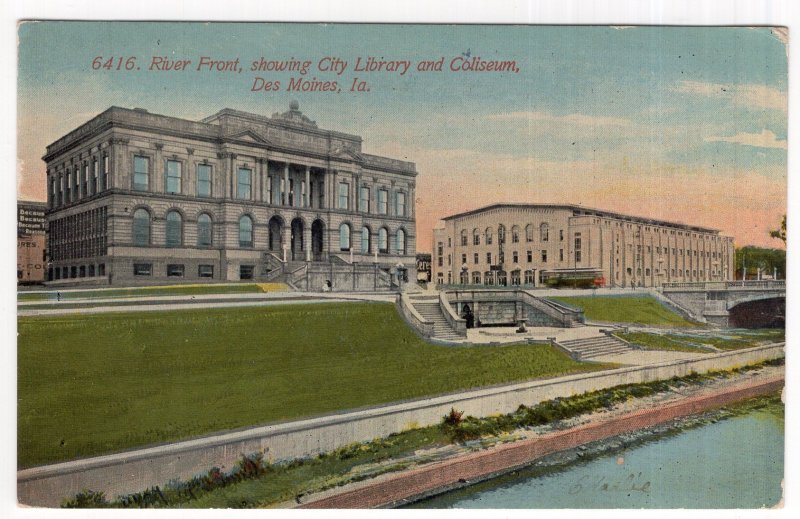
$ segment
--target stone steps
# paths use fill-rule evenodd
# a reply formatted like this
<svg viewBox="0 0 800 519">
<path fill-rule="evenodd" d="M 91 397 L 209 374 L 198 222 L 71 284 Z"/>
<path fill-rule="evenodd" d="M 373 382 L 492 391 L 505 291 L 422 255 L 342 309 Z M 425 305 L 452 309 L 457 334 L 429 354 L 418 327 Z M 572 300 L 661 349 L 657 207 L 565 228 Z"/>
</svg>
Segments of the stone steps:
<svg viewBox="0 0 800 519">
<path fill-rule="evenodd" d="M 581 360 L 595 358 L 601 356 L 622 354 L 634 350 L 630 345 L 612 336 L 599 336 L 587 338 L 568 340 L 558 342 L 564 347 L 574 354 Z"/>
<path fill-rule="evenodd" d="M 439 304 L 438 299 L 424 300 L 414 300 L 412 297 L 411 302 L 417 311 L 425 320 L 433 322 L 434 326 L 433 339 L 452 340 L 463 339 L 451 327 L 443 314 Z"/>
</svg>

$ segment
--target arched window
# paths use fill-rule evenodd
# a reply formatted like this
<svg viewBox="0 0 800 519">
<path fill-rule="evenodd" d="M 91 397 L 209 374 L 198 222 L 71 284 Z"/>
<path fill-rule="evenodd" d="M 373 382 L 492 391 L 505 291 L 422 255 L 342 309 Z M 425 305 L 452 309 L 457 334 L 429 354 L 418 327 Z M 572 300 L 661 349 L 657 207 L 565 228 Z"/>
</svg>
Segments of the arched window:
<svg viewBox="0 0 800 519">
<path fill-rule="evenodd" d="M 251 217 L 247 215 L 243 215 L 239 220 L 239 247 L 253 247 L 253 223 Z"/>
<path fill-rule="evenodd" d="M 477 228 L 473 229 L 473 245 L 480 245 L 480 234 Z"/>
<path fill-rule="evenodd" d="M 546 223 L 542 223 L 540 226 L 540 241 L 545 242 L 549 240 L 549 225 Z"/>
<path fill-rule="evenodd" d="M 166 245 L 170 247 L 177 247 L 182 245 L 182 218 L 180 213 L 174 209 L 166 213 Z"/>
<path fill-rule="evenodd" d="M 370 229 L 364 225 L 361 230 L 361 254 L 368 254 L 370 251 Z"/>
<path fill-rule="evenodd" d="M 520 233 L 520 228 L 516 225 L 512 227 L 512 243 L 519 243 Z"/>
<path fill-rule="evenodd" d="M 350 241 L 351 235 L 350 230 L 350 226 L 346 223 L 340 225 L 340 231 L 339 229 L 340 239 L 340 251 L 349 251 L 351 246 Z"/>
<path fill-rule="evenodd" d="M 492 244 L 493 236 L 493 232 L 491 228 L 487 227 L 485 231 L 485 243 L 486 245 L 490 245 Z"/>
<path fill-rule="evenodd" d="M 532 224 L 528 224 L 525 229 L 526 242 L 532 242 L 533 240 L 533 226 Z"/>
<path fill-rule="evenodd" d="M 396 250 L 398 255 L 404 255 L 406 246 L 406 237 L 404 229 L 398 229 L 396 236 Z"/>
<path fill-rule="evenodd" d="M 203 213 L 198 216 L 197 223 L 197 245 L 201 247 L 207 247 L 212 245 L 213 238 L 212 237 L 212 221 L 210 215 Z"/>
<path fill-rule="evenodd" d="M 468 238 L 466 229 L 463 229 L 461 232 L 461 244 L 462 246 L 466 246 L 467 244 L 467 238 Z"/>
<path fill-rule="evenodd" d="M 379 240 L 379 253 L 388 253 L 388 232 L 386 228 L 380 228 L 379 231 L 378 242 Z"/>
<path fill-rule="evenodd" d="M 505 226 L 501 223 L 498 227 L 498 243 L 500 244 L 504 244 L 505 242 Z"/>
<path fill-rule="evenodd" d="M 133 244 L 139 246 L 145 246 L 150 244 L 150 214 L 145 208 L 138 208 L 133 215 Z"/>
</svg>

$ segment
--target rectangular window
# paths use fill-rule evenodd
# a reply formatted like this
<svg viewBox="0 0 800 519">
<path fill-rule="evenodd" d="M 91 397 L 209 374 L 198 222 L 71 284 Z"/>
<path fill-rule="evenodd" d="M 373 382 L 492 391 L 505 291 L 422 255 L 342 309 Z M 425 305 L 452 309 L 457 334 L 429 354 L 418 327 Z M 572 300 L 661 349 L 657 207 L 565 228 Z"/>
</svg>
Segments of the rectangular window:
<svg viewBox="0 0 800 519">
<path fill-rule="evenodd" d="M 564 260 L 564 253 L 563 249 L 559 249 L 559 261 L 563 262 Z"/>
<path fill-rule="evenodd" d="M 184 277 L 184 265 L 180 264 L 167 264 L 167 277 Z"/>
<path fill-rule="evenodd" d="M 438 242 L 437 247 L 437 254 L 438 256 L 442 256 L 443 254 L 443 242 Z"/>
<path fill-rule="evenodd" d="M 564 240 L 564 232 L 563 230 L 559 230 L 559 240 L 562 241 Z"/>
<path fill-rule="evenodd" d="M 527 262 L 530 263 L 533 261 L 532 258 L 532 251 L 527 251 Z"/>
<path fill-rule="evenodd" d="M 90 277 L 95 277 L 95 268 L 94 264 L 90 264 L 88 267 L 88 272 L 87 276 Z"/>
<path fill-rule="evenodd" d="M 240 280 L 248 280 L 253 279 L 254 269 L 254 265 L 240 265 Z"/>
<path fill-rule="evenodd" d="M 211 175 L 212 169 L 210 165 L 204 164 L 199 164 L 197 167 L 197 196 L 204 197 L 212 197 L 212 186 Z"/>
<path fill-rule="evenodd" d="M 378 190 L 378 213 L 385 216 L 388 212 L 388 191 L 383 189 Z"/>
<path fill-rule="evenodd" d="M 513 263 L 518 263 L 518 253 L 517 251 L 513 251 L 512 255 L 512 259 Z"/>
<path fill-rule="evenodd" d="M 581 262 L 582 258 L 582 252 L 581 248 L 582 244 L 582 240 L 580 236 L 576 235 L 574 239 L 575 262 L 576 264 Z"/>
<path fill-rule="evenodd" d="M 359 210 L 363 212 L 369 212 L 370 208 L 369 206 L 370 198 L 370 187 L 361 187 L 360 189 L 359 206 Z"/>
<path fill-rule="evenodd" d="M 89 171 L 89 163 L 84 164 L 83 171 L 82 192 L 80 196 L 85 197 L 89 195 L 88 189 Z"/>
<path fill-rule="evenodd" d="M 487 264 L 491 265 L 492 263 L 492 254 L 491 252 L 487 252 L 486 254 L 486 258 Z"/>
<path fill-rule="evenodd" d="M 547 250 L 541 250 L 541 261 L 542 263 L 546 263 L 547 261 Z"/>
<path fill-rule="evenodd" d="M 239 168 L 237 178 L 237 198 L 240 199 L 247 200 L 251 199 L 251 170 L 246 168 Z"/>
<path fill-rule="evenodd" d="M 169 160 L 166 163 L 166 193 L 171 194 L 181 194 L 181 181 L 182 165 L 179 161 Z"/>
<path fill-rule="evenodd" d="M 134 170 L 133 189 L 139 191 L 147 191 L 149 183 L 149 158 L 142 156 L 134 156 Z"/>
<path fill-rule="evenodd" d="M 109 170 L 110 166 L 109 157 L 110 156 L 106 155 L 103 158 L 103 173 L 101 189 L 104 190 L 109 188 L 108 180 L 110 171 Z"/>
<path fill-rule="evenodd" d="M 467 254 L 463 253 L 465 254 L 462 254 L 462 265 L 467 263 Z"/>
<path fill-rule="evenodd" d="M 105 265 L 106 264 L 102 263 L 98 265 L 98 275 L 101 276 L 105 276 Z"/>
<path fill-rule="evenodd" d="M 91 193 L 95 195 L 98 191 L 99 164 L 96 158 L 93 158 L 92 169 L 93 169 L 92 174 Z"/>
<path fill-rule="evenodd" d="M 133 267 L 134 275 L 137 276 L 151 276 L 152 272 L 152 263 L 134 263 Z"/>
<path fill-rule="evenodd" d="M 198 277 L 203 278 L 214 278 L 214 265 L 198 265 Z"/>
<path fill-rule="evenodd" d="M 474 264 L 478 264 L 479 262 L 479 253 L 474 253 Z"/>
<path fill-rule="evenodd" d="M 443 258 L 444 257 L 440 256 L 438 258 L 438 266 L 441 267 L 443 266 Z"/>
<path fill-rule="evenodd" d="M 405 193 L 401 192 L 396 192 L 396 216 L 400 216 L 402 217 L 406 215 L 406 206 Z"/>
<path fill-rule="evenodd" d="M 338 209 L 348 209 L 349 188 L 349 184 L 343 182 L 339 183 L 338 192 Z"/>
</svg>

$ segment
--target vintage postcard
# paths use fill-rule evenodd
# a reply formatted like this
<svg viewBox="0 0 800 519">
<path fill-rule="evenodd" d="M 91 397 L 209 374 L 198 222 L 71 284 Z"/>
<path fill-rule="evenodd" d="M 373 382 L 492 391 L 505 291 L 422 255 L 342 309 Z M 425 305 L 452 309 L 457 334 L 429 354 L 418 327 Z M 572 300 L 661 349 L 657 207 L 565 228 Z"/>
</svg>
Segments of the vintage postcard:
<svg viewBox="0 0 800 519">
<path fill-rule="evenodd" d="M 54 508 L 239 508 L 752 509 L 783 506 L 789 33 L 786 27 L 585 26 L 83 21 L 29 20 L 18 24 L 17 443 L 16 491 L 19 506 Z"/>
</svg>

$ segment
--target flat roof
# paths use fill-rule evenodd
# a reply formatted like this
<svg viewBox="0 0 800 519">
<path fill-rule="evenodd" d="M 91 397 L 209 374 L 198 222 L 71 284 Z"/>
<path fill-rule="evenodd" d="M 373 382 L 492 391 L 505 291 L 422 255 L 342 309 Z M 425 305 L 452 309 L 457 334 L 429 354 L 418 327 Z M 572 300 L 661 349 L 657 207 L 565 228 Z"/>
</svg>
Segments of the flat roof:
<svg viewBox="0 0 800 519">
<path fill-rule="evenodd" d="M 542 209 L 546 208 L 567 210 L 572 211 L 574 216 L 594 216 L 612 218 L 641 224 L 666 226 L 699 232 L 703 232 L 720 233 L 719 229 L 690 225 L 682 223 L 635 216 L 609 211 L 584 207 L 576 204 L 548 204 L 526 203 L 495 203 L 472 210 L 448 216 L 440 219 L 445 221 L 452 220 L 485 212 L 496 209 Z"/>
</svg>

